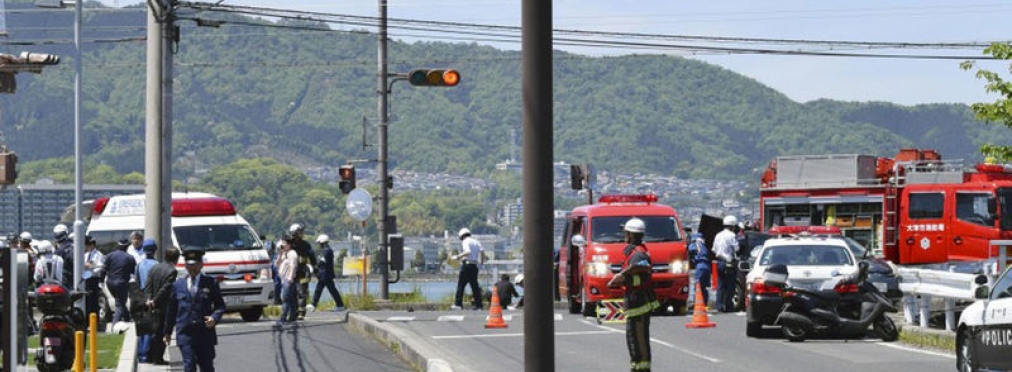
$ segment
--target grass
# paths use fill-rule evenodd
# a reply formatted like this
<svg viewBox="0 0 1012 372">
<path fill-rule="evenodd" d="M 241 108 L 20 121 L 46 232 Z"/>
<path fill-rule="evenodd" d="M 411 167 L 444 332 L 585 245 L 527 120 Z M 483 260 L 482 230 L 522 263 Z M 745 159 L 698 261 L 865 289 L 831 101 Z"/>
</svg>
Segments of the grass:
<svg viewBox="0 0 1012 372">
<path fill-rule="evenodd" d="M 124 337 L 124 334 L 108 333 L 100 333 L 97 335 L 98 347 L 98 352 L 97 369 L 114 369 L 117 367 Z M 28 366 L 34 366 L 35 362 L 34 358 L 35 354 L 33 349 L 39 348 L 39 337 L 35 335 L 28 338 L 28 344 L 29 349 L 28 358 Z M 88 368 L 89 352 L 87 345 L 84 350 L 85 367 Z M 85 333 L 85 339 L 87 343 L 88 334 Z"/>
<path fill-rule="evenodd" d="M 342 300 L 347 310 L 357 310 L 364 311 L 380 309 L 378 299 L 371 295 L 363 296 L 356 294 L 347 294 L 342 296 Z M 389 302 L 396 303 L 423 303 L 427 302 L 426 298 L 423 293 L 420 286 L 416 285 L 411 292 L 399 293 L 389 293 Z M 281 310 L 280 305 L 271 305 L 264 308 L 264 315 L 271 317 L 276 317 L 280 316 Z M 333 300 L 325 300 L 320 302 L 317 311 L 326 311 L 334 309 L 336 304 Z"/>
<path fill-rule="evenodd" d="M 918 347 L 923 348 L 952 353 L 955 351 L 955 335 L 954 334 L 927 332 L 911 332 L 901 331 L 899 341 Z"/>
</svg>

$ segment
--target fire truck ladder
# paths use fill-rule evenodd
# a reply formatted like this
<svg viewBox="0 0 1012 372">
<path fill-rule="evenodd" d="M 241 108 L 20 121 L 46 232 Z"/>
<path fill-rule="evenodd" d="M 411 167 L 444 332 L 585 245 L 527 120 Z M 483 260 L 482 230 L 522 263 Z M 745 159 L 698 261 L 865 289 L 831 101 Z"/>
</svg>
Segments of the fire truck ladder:
<svg viewBox="0 0 1012 372">
<path fill-rule="evenodd" d="M 898 247 L 898 212 L 898 207 L 899 181 L 894 179 L 886 184 L 883 205 L 883 235 L 882 248 L 884 252 L 895 251 Z"/>
</svg>

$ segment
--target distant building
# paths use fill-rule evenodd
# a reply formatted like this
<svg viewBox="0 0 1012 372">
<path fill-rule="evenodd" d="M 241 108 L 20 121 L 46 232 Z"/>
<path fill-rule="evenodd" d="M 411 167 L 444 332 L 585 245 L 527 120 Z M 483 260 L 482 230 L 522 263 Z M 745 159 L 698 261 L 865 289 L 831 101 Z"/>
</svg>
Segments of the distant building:
<svg viewBox="0 0 1012 372">
<path fill-rule="evenodd" d="M 74 185 L 32 184 L 11 186 L 0 192 L 0 234 L 5 234 L 26 231 L 30 232 L 33 236 L 45 239 L 51 238 L 53 227 L 62 220 L 67 220 L 63 215 L 69 213 L 69 220 L 72 225 L 74 213 L 71 207 L 75 200 L 75 190 Z M 128 194 L 144 193 L 144 185 L 84 185 L 82 189 L 82 202 L 97 198 Z"/>
</svg>

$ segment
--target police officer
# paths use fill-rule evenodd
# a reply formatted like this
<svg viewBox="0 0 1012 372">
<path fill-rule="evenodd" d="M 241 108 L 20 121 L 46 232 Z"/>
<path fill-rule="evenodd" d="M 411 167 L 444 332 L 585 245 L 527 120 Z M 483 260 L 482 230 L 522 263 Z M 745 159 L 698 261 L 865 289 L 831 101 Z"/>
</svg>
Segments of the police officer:
<svg viewBox="0 0 1012 372">
<path fill-rule="evenodd" d="M 105 259 L 106 279 L 106 286 L 115 299 L 115 312 L 112 320 L 114 324 L 120 321 L 130 321 L 131 319 L 126 307 L 129 290 L 129 282 L 135 271 L 136 265 L 136 260 L 126 250 L 130 243 L 126 240 L 122 240 L 118 243 L 118 247 L 107 255 Z"/>
<path fill-rule="evenodd" d="M 296 275 L 298 303 L 297 315 L 299 320 L 304 319 L 306 311 L 307 300 L 309 296 L 309 283 L 316 268 L 317 262 L 311 244 L 303 239 L 304 227 L 301 223 L 296 223 L 290 226 L 289 232 L 291 236 L 291 246 L 298 256 L 298 266 L 296 271 Z"/>
<path fill-rule="evenodd" d="M 69 288 L 76 288 L 73 282 L 74 252 L 74 244 L 72 239 L 70 239 L 68 228 L 62 224 L 56 224 L 53 230 L 53 243 L 56 248 L 55 253 L 63 259 L 63 285 Z"/>
<path fill-rule="evenodd" d="M 484 259 L 483 248 L 479 241 L 471 236 L 471 231 L 467 228 L 463 228 L 458 232 L 458 236 L 462 243 L 462 252 L 453 258 L 461 261 L 461 266 L 458 278 L 457 288 L 452 309 L 462 309 L 462 304 L 464 289 L 466 285 L 470 286 L 472 293 L 472 310 L 482 310 L 482 294 L 478 279 L 479 270 L 478 264 L 483 262 Z"/>
<path fill-rule="evenodd" d="M 709 257 L 709 250 L 705 245 L 705 241 L 702 234 L 697 232 L 692 234 L 690 238 L 690 250 L 695 268 L 695 278 L 702 296 L 704 303 L 709 301 L 709 290 L 711 279 L 711 263 Z"/>
<path fill-rule="evenodd" d="M 226 309 L 219 285 L 214 278 L 202 274 L 204 250 L 198 248 L 183 251 L 187 276 L 174 281 L 169 301 L 165 334 L 164 338 L 165 344 L 170 344 L 173 327 L 176 332 L 176 343 L 181 351 L 185 372 L 195 372 L 198 366 L 202 372 L 214 372 L 215 347 L 217 343 L 216 325 L 220 320 Z"/>
<path fill-rule="evenodd" d="M 329 293 L 335 302 L 335 312 L 339 312 L 344 310 L 344 305 L 340 293 L 336 287 L 334 281 L 336 276 L 334 270 L 334 253 L 329 244 L 329 237 L 325 234 L 320 234 L 316 240 L 321 250 L 321 261 L 318 262 L 318 279 L 314 294 L 312 308 L 314 309 L 318 304 L 324 289 L 327 289 Z"/>
<path fill-rule="evenodd" d="M 95 239 L 90 235 L 85 235 L 84 272 L 82 276 L 85 278 L 85 289 L 87 293 L 85 300 L 85 308 L 87 314 L 98 313 L 99 309 L 99 297 L 104 295 L 99 287 L 105 275 L 104 266 L 105 256 L 97 249 Z"/>
<path fill-rule="evenodd" d="M 715 236 L 713 249 L 717 260 L 717 273 L 719 281 L 717 295 L 717 307 L 719 312 L 729 312 L 734 311 L 733 299 L 737 280 L 737 270 L 735 266 L 737 262 L 738 241 L 734 230 L 737 224 L 737 219 L 732 215 L 728 215 L 723 218 L 723 223 L 724 229 Z"/>
<path fill-rule="evenodd" d="M 624 250 L 625 258 L 621 271 L 614 276 L 608 283 L 608 287 L 613 288 L 625 287 L 624 298 L 626 321 L 626 339 L 631 361 L 631 371 L 640 372 L 651 370 L 651 360 L 650 337 L 649 333 L 651 312 L 660 306 L 654 293 L 651 279 L 652 265 L 647 247 L 642 243 L 645 232 L 645 223 L 641 219 L 633 218 L 625 223 L 624 228 L 628 245 Z"/>
</svg>

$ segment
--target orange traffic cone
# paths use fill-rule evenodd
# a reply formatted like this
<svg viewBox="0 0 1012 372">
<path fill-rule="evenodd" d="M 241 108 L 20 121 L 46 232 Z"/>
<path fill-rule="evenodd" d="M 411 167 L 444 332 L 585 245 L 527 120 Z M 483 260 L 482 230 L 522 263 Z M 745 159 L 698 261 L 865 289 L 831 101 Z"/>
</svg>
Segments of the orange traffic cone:
<svg viewBox="0 0 1012 372">
<path fill-rule="evenodd" d="M 706 301 L 703 297 L 700 285 L 697 283 L 692 320 L 686 324 L 686 328 L 706 328 L 715 327 L 716 323 L 711 323 L 708 319 L 708 315 L 706 311 Z"/>
<path fill-rule="evenodd" d="M 496 288 L 493 288 L 490 309 L 490 314 L 486 323 L 485 328 L 507 328 L 507 324 L 503 321 L 502 311 L 498 294 Z"/>
</svg>

